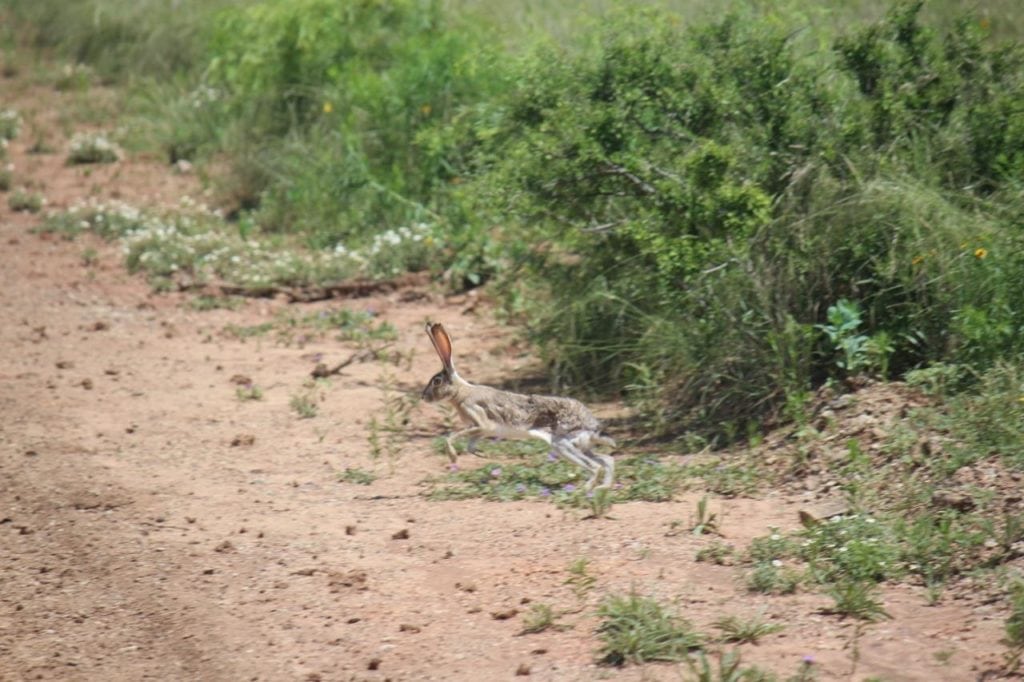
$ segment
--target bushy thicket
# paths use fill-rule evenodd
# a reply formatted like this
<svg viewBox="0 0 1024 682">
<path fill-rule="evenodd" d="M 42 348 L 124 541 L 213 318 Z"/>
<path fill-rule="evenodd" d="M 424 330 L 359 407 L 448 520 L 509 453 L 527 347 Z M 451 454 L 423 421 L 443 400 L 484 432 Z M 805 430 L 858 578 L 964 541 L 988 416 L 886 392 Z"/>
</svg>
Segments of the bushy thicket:
<svg viewBox="0 0 1024 682">
<path fill-rule="evenodd" d="M 302 0 L 288 3 L 259 3 L 218 15 L 209 49 L 212 58 L 202 80 L 208 99 L 198 116 L 210 116 L 221 122 L 223 145 L 233 153 L 238 199 L 243 208 L 257 208 L 256 220 L 265 228 L 307 234 L 314 246 L 331 246 L 401 225 L 434 221 L 448 208 L 447 187 L 457 181 L 453 147 L 441 131 L 464 109 L 502 85 L 482 32 L 442 14 L 438 2 L 360 0 L 342 3 L 331 0 Z"/>
<path fill-rule="evenodd" d="M 999 47 L 986 34 L 986 22 L 968 16 L 939 30 L 923 24 L 920 2 L 897 2 L 882 20 L 829 35 L 807 35 L 805 22 L 749 13 L 694 26 L 665 11 L 612 12 L 597 29 L 511 51 L 498 31 L 431 0 L 223 2 L 168 20 L 168 27 L 203 18 L 172 66 L 190 77 L 190 90 L 159 106 L 161 143 L 171 160 L 227 152 L 227 186 L 243 228 L 302 234 L 313 246 L 355 248 L 405 224 L 431 230 L 450 251 L 436 266 L 458 287 L 496 276 L 512 308 L 543 349 L 558 382 L 627 394 L 660 431 L 693 429 L 727 439 L 804 401 L 816 384 L 863 372 L 889 377 L 938 361 L 961 366 L 958 377 L 981 373 L 998 361 L 1019 362 L 1024 342 L 1024 53 L 1019 46 Z M 62 18 L 96 10 L 101 30 L 51 34 L 77 57 L 119 63 L 166 34 L 126 9 L 111 23 L 92 0 Z M 53 2 L 15 3 L 40 26 Z"/>
<path fill-rule="evenodd" d="M 528 313 L 530 324 L 566 381 L 631 388 L 653 408 L 662 428 L 693 426 L 734 434 L 745 420 L 766 418 L 825 378 L 864 369 L 897 373 L 933 360 L 952 360 L 983 369 L 1000 357 L 1018 357 L 1022 348 L 1024 274 L 1021 232 L 1024 77 L 1021 49 L 988 46 L 976 21 L 965 19 L 941 36 L 918 23 L 919 3 L 900 3 L 882 21 L 836 40 L 833 54 L 801 54 L 787 31 L 733 18 L 699 29 L 679 29 L 663 16 L 627 15 L 612 22 L 581 52 L 546 46 L 526 60 L 483 149 L 475 192 L 513 232 L 538 244 L 525 268 L 529 288 L 548 292 Z M 853 320 L 844 332 L 832 327 L 828 309 L 852 300 Z M 862 356 L 857 367 L 843 363 L 843 342 Z"/>
</svg>

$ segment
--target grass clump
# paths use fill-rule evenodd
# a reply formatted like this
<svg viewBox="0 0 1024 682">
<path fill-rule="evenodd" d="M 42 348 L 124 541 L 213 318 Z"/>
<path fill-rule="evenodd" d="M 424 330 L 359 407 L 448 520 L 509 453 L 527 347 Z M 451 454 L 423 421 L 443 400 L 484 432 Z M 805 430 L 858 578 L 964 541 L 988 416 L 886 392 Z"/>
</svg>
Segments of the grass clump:
<svg viewBox="0 0 1024 682">
<path fill-rule="evenodd" d="M 758 615 L 745 618 L 734 616 L 728 616 L 718 619 L 714 626 L 722 632 L 721 640 L 730 643 L 749 643 L 756 644 L 761 638 L 780 631 L 785 628 L 780 624 L 766 622 Z"/>
<path fill-rule="evenodd" d="M 7 202 L 9 207 L 12 211 L 19 212 L 37 213 L 41 211 L 44 204 L 45 200 L 41 194 L 24 189 L 17 189 L 10 193 Z"/>
<path fill-rule="evenodd" d="M 121 149 L 105 135 L 101 133 L 77 133 L 71 138 L 67 160 L 68 165 L 83 164 L 112 163 L 121 159 L 122 155 Z"/>
<path fill-rule="evenodd" d="M 344 471 L 339 474 L 339 480 L 344 482 L 351 483 L 358 485 L 370 485 L 377 479 L 377 475 L 373 473 L 359 468 L 351 467 L 346 467 Z"/>
<path fill-rule="evenodd" d="M 23 122 L 19 112 L 13 109 L 4 109 L 0 111 L 0 139 L 5 141 L 15 139 L 20 133 Z"/>
<path fill-rule="evenodd" d="M 702 638 L 686 621 L 655 600 L 634 594 L 608 596 L 599 608 L 597 614 L 601 621 L 597 631 L 603 643 L 598 655 L 603 664 L 622 666 L 627 663 L 641 663 L 653 661 L 680 661 L 685 659 L 691 651 L 701 646 Z"/>
</svg>

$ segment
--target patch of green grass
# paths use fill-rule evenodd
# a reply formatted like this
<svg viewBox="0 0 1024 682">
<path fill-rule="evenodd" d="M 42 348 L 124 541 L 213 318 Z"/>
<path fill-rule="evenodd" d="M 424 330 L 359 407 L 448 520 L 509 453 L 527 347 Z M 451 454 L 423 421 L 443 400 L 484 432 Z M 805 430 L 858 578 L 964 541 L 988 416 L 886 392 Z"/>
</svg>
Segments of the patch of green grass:
<svg viewBox="0 0 1024 682">
<path fill-rule="evenodd" d="M 377 475 L 372 472 L 353 467 L 346 467 L 344 471 L 339 474 L 339 480 L 349 483 L 360 485 L 369 485 L 377 479 Z"/>
<path fill-rule="evenodd" d="M 236 389 L 236 398 L 241 402 L 262 400 L 263 396 L 263 392 L 262 389 L 254 384 L 250 384 L 246 385 L 240 386 Z"/>
<path fill-rule="evenodd" d="M 619 666 L 629 663 L 641 663 L 653 661 L 682 661 L 694 650 L 701 647 L 703 639 L 687 621 L 656 600 L 633 593 L 628 595 L 611 595 L 604 600 L 597 612 L 600 622 L 597 631 L 602 643 L 598 656 L 601 663 Z"/>
<path fill-rule="evenodd" d="M 11 189 L 13 181 L 13 172 L 9 167 L 0 168 L 0 191 L 5 192 L 9 191 Z"/>
<path fill-rule="evenodd" d="M 717 665 L 713 666 L 705 652 L 700 651 L 695 655 L 689 657 L 686 662 L 690 675 L 687 679 L 688 682 L 776 682 L 776 676 L 755 666 L 743 667 L 740 652 L 734 650 L 726 652 L 719 653 L 717 657 Z M 786 682 L 802 682 L 803 678 L 791 678 Z"/>
<path fill-rule="evenodd" d="M 890 617 L 876 594 L 877 589 L 874 582 L 844 579 L 833 584 L 826 592 L 835 600 L 831 612 L 843 616 L 848 616 L 862 620 L 874 622 Z"/>
<path fill-rule="evenodd" d="M 12 211 L 21 212 L 38 213 L 46 202 L 41 194 L 22 189 L 18 189 L 10 193 L 8 197 L 8 206 Z"/>
<path fill-rule="evenodd" d="M 767 594 L 783 595 L 795 593 L 803 579 L 802 574 L 791 567 L 782 564 L 777 560 L 771 562 L 757 563 L 746 575 L 746 586 L 749 591 Z"/>
<path fill-rule="evenodd" d="M 0 110 L 0 139 L 5 140 L 13 140 L 18 136 L 21 130 L 23 122 L 21 116 L 16 110 L 10 109 Z"/>
<path fill-rule="evenodd" d="M 720 618 L 715 622 L 715 627 L 722 632 L 720 639 L 725 642 L 734 643 L 748 643 L 757 644 L 758 640 L 766 636 L 783 630 L 784 626 L 778 623 L 767 622 L 759 615 L 755 615 L 745 618 L 733 615 Z"/>
<path fill-rule="evenodd" d="M 549 630 L 560 630 L 565 629 L 569 626 L 559 624 L 557 621 L 558 615 L 550 605 L 542 603 L 532 603 L 527 613 L 523 618 L 523 627 L 520 634 L 537 634 Z"/>
<path fill-rule="evenodd" d="M 269 322 L 252 325 L 240 325 L 230 324 L 225 326 L 223 331 L 227 335 L 239 340 L 244 340 L 257 337 L 264 336 L 274 329 L 274 323 Z"/>
<path fill-rule="evenodd" d="M 193 310 L 201 312 L 209 311 L 218 309 L 237 310 L 244 306 L 245 302 L 244 297 L 234 296 L 224 296 L 200 295 L 189 299 L 188 306 Z M 229 332 L 233 336 L 237 335 L 233 332 Z"/>
<path fill-rule="evenodd" d="M 736 551 L 734 546 L 722 541 L 716 540 L 711 542 L 708 546 L 702 548 L 695 554 L 695 561 L 700 562 L 706 562 L 724 566 L 735 564 L 736 556 Z"/>
<path fill-rule="evenodd" d="M 101 133 L 77 133 L 71 139 L 66 163 L 73 165 L 82 164 L 111 163 L 121 160 L 122 154 L 121 149 L 105 135 Z"/>
<path fill-rule="evenodd" d="M 289 404 L 293 411 L 302 419 L 310 419 L 315 417 L 318 413 L 318 405 L 315 393 L 304 392 L 292 396 Z"/>
</svg>

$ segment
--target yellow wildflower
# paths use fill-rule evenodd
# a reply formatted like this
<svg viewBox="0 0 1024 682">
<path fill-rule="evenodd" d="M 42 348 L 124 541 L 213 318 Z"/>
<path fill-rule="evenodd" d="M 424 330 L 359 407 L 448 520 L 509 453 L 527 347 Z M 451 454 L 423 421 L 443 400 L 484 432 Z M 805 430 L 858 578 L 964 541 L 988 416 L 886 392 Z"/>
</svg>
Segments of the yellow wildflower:
<svg viewBox="0 0 1024 682">
<path fill-rule="evenodd" d="M 925 260 L 924 256 L 918 255 L 913 258 L 911 262 L 914 266 L 920 265 Z"/>
<path fill-rule="evenodd" d="M 323 113 L 325 114 L 329 114 L 333 112 L 333 104 L 328 101 L 323 103 Z"/>
<path fill-rule="evenodd" d="M 987 257 L 988 253 L 987 249 L 983 247 L 978 247 L 974 252 L 974 256 L 978 259 L 983 259 Z"/>
</svg>

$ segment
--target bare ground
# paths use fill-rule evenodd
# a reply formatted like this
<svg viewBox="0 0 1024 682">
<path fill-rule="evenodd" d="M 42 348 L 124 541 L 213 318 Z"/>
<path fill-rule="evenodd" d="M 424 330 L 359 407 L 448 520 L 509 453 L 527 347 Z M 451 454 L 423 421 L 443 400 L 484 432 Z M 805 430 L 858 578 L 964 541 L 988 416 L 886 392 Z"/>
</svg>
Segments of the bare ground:
<svg viewBox="0 0 1024 682">
<path fill-rule="evenodd" d="M 673 521 L 688 522 L 705 491 L 694 488 L 673 502 L 617 504 L 610 518 L 592 519 L 541 500 L 509 503 L 427 500 L 423 481 L 446 468 L 430 441 L 445 428 L 444 414 L 429 405 L 415 408 L 397 457 L 371 458 L 368 424 L 381 410 L 385 390 L 417 391 L 438 365 L 421 327 L 426 318 L 442 320 L 453 330 L 463 373 L 479 381 L 504 381 L 532 363 L 485 310 L 427 287 L 372 297 L 310 304 L 254 299 L 237 310 L 194 311 L 183 294 L 153 295 L 143 280 L 124 273 L 116 247 L 86 238 L 71 242 L 32 233 L 40 218 L 8 211 L 4 200 L 0 217 L 0 680 L 59 680 L 365 680 L 594 679 L 688 679 L 685 667 L 663 664 L 613 668 L 597 665 L 594 610 L 602 595 L 632 591 L 674 602 L 705 633 L 721 615 L 763 613 L 786 629 L 741 649 L 744 660 L 786 677 L 811 655 L 819 679 L 972 680 L 999 663 L 1004 606 L 965 594 L 928 607 L 923 587 L 886 586 L 883 599 L 892 619 L 866 627 L 823 612 L 831 600 L 814 592 L 774 598 L 745 592 L 739 568 L 694 561 L 706 538 L 671 532 Z M 137 205 L 176 203 L 182 194 L 200 195 L 196 182 L 146 159 L 87 169 L 63 165 L 66 136 L 55 131 L 65 96 L 40 88 L 12 88 L 4 98 L 52 129 L 58 154 L 28 155 L 29 134 L 10 146 L 17 184 L 33 183 L 56 209 L 86 196 L 118 197 Z M 332 306 L 374 310 L 400 332 L 395 349 L 412 354 L 411 364 L 354 363 L 332 379 L 314 419 L 299 419 L 288 401 L 302 390 L 316 361 L 339 362 L 357 349 L 327 337 L 284 345 L 269 336 L 243 340 L 222 332 L 226 326 L 265 323 L 287 304 L 303 314 Z M 725 538 L 740 548 L 772 528 L 793 529 L 807 495 L 779 490 L 754 499 L 711 499 Z M 523 618 L 531 603 L 550 603 L 570 628 L 522 636 Z M 571 561 L 588 557 L 597 584 L 582 605 L 566 582 Z M 239 401 L 234 376 L 243 374 L 265 390 L 263 401 Z M 374 471 L 378 479 L 366 487 L 338 480 L 346 466 Z M 98 264 L 84 266 L 81 253 L 88 247 L 98 252 Z"/>
</svg>

